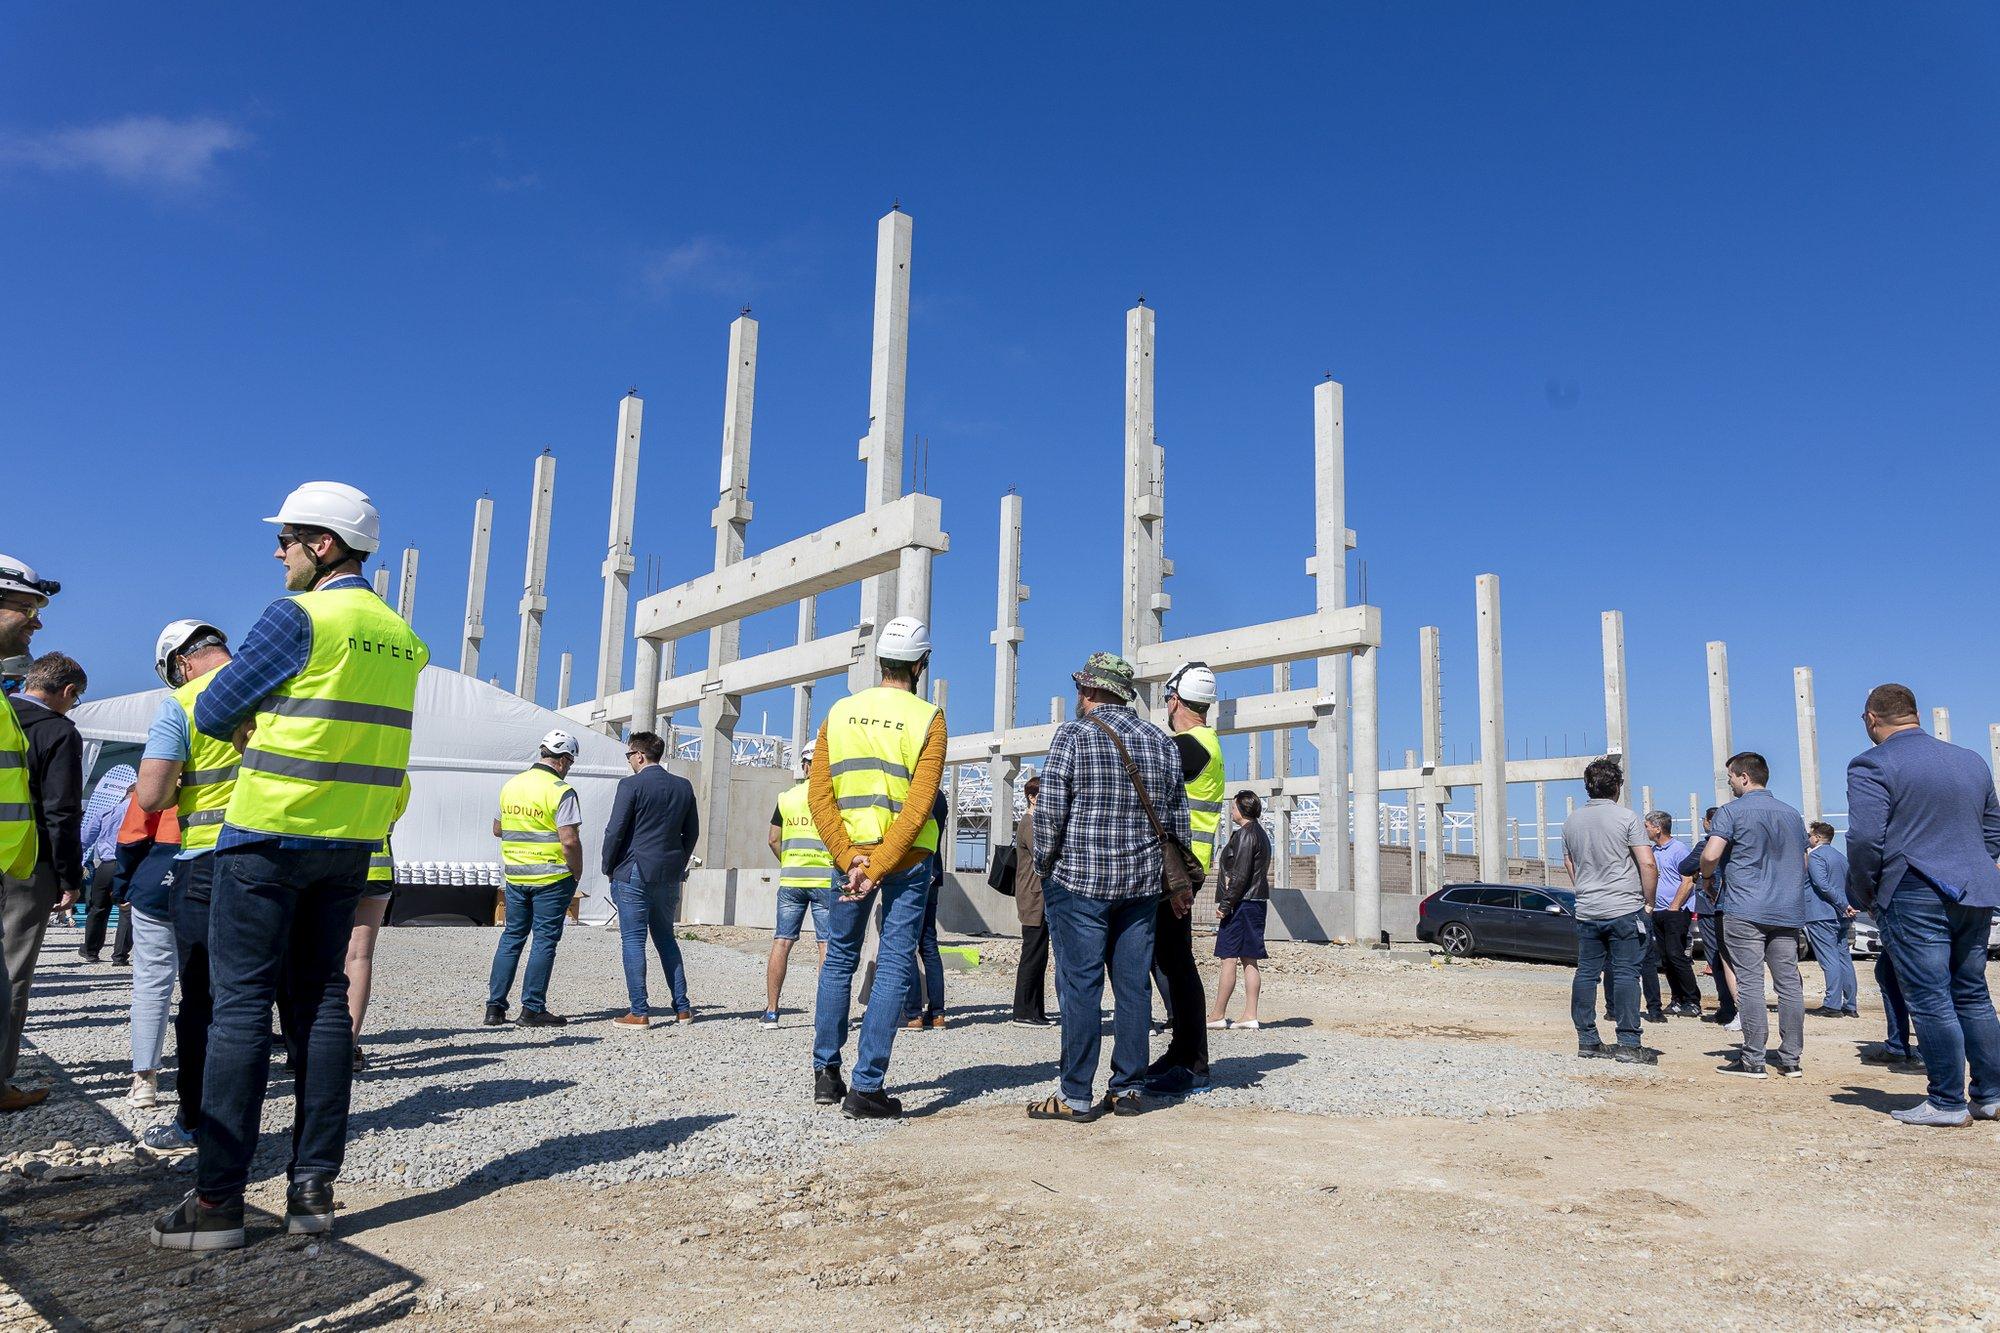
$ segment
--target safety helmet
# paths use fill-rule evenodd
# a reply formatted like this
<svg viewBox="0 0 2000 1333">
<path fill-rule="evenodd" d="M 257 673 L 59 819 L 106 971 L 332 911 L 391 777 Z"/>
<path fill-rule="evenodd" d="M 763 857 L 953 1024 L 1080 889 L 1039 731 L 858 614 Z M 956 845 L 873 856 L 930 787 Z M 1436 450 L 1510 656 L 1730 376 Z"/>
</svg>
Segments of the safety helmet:
<svg viewBox="0 0 2000 1333">
<path fill-rule="evenodd" d="M 380 544 L 380 515 L 364 492 L 343 483 L 327 481 L 314 481 L 302 484 L 287 495 L 277 514 L 263 520 L 271 524 L 309 527 L 333 532 L 353 551 L 364 554 L 376 551 Z"/>
<path fill-rule="evenodd" d="M 816 752 L 816 738 L 807 740 L 799 753 L 799 760 L 801 764 L 809 767 L 812 763 Z"/>
<path fill-rule="evenodd" d="M 565 755 L 573 758 L 579 756 L 580 748 L 575 736 L 562 729 L 552 729 L 541 738 L 540 747 L 543 751 L 553 755 Z"/>
<path fill-rule="evenodd" d="M 174 679 L 171 673 L 171 659 L 208 635 L 217 646 L 226 646 L 226 636 L 217 628 L 208 622 L 194 619 L 181 619 L 170 623 L 161 631 L 156 641 L 155 660 L 156 673 L 169 688 L 178 688 L 184 681 Z"/>
<path fill-rule="evenodd" d="M 877 658 L 902 662 L 918 662 L 931 653 L 932 646 L 927 625 L 917 618 L 904 616 L 892 619 L 883 630 L 877 642 L 876 652 Z"/>
<path fill-rule="evenodd" d="M 59 592 L 61 587 L 59 581 L 40 579 L 34 569 L 22 561 L 9 555 L 0 554 L 0 592 L 16 592 L 36 599 L 38 606 L 45 606 L 51 598 Z"/>
<path fill-rule="evenodd" d="M 1178 669 L 1166 683 L 1165 692 L 1190 705 L 1207 705 L 1217 702 L 1218 690 L 1215 674 L 1202 662 L 1189 662 Z"/>
<path fill-rule="evenodd" d="M 32 667 L 33 659 L 28 655 L 23 654 L 0 659 L 0 678 L 17 679 L 24 679 Z"/>
</svg>

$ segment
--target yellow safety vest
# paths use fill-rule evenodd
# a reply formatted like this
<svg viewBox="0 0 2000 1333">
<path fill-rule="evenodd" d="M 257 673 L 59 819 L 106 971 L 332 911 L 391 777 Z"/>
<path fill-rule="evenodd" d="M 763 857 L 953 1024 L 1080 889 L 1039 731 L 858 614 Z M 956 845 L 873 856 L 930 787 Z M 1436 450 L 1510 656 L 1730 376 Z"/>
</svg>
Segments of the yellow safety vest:
<svg viewBox="0 0 2000 1333">
<path fill-rule="evenodd" d="M 911 692 L 879 685 L 850 696 L 835 706 L 824 725 L 832 787 L 849 840 L 856 845 L 871 846 L 882 842 L 905 800 L 932 720 L 939 710 Z M 939 845 L 939 830 L 935 818 L 928 818 L 914 843 L 919 849 L 935 852 Z"/>
<path fill-rule="evenodd" d="M 779 882 L 783 888 L 824 889 L 830 886 L 833 861 L 818 833 L 809 805 L 808 783 L 802 781 L 781 795 L 778 802 L 778 812 L 781 818 L 780 847 L 781 872 Z"/>
<path fill-rule="evenodd" d="M 177 687 L 171 694 L 186 716 L 189 734 L 189 757 L 181 772 L 177 803 L 183 853 L 211 850 L 217 842 L 238 773 L 240 756 L 231 741 L 213 739 L 200 731 L 194 723 L 195 701 L 213 680 L 219 667 Z"/>
<path fill-rule="evenodd" d="M 391 836 L 386 836 L 371 854 L 367 882 L 372 883 L 394 883 L 394 862 Z M 407 809 L 410 795 L 410 784 L 406 773 L 394 817 L 398 822 Z"/>
<path fill-rule="evenodd" d="M 551 770 L 538 764 L 509 780 L 501 790 L 500 801 L 501 846 L 505 878 L 510 885 L 526 887 L 553 884 L 570 875 L 559 842 L 556 819 L 561 804 L 573 788 Z"/>
<path fill-rule="evenodd" d="M 29 879 L 32 875 L 39 857 L 39 837 L 34 816 L 28 766 L 28 748 L 25 736 L 10 702 L 0 696 L 0 871 L 16 879 Z"/>
<path fill-rule="evenodd" d="M 1200 726 L 1183 733 L 1195 739 L 1209 755 L 1208 763 L 1197 776 L 1186 785 L 1193 851 L 1205 874 L 1210 868 L 1214 857 L 1226 790 L 1223 757 L 1218 736 L 1212 727 Z"/>
<path fill-rule="evenodd" d="M 409 758 L 413 709 L 419 673 L 428 660 L 428 647 L 370 588 L 358 587 L 302 592 L 292 598 L 310 619 L 312 639 L 307 665 L 258 704 L 248 750 L 244 751 L 225 821 L 233 827 L 267 833 L 375 843 L 387 836 Z"/>
</svg>

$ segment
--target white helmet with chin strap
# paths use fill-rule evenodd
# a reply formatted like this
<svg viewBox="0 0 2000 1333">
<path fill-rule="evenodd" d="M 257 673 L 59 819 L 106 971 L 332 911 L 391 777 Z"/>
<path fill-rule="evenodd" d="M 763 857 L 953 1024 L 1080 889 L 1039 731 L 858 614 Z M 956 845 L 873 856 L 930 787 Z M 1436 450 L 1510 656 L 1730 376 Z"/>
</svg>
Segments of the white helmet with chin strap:
<svg viewBox="0 0 2000 1333">
<path fill-rule="evenodd" d="M 339 482 L 314 481 L 302 484 L 287 495 L 277 514 L 263 520 L 276 525 L 319 529 L 335 533 L 350 550 L 363 555 L 376 551 L 380 545 L 380 515 L 368 496 L 357 488 Z"/>
<path fill-rule="evenodd" d="M 171 690 L 186 683 L 172 667 L 172 658 L 196 648 L 207 646 L 227 647 L 227 641 L 224 633 L 209 622 L 193 619 L 181 619 L 168 624 L 160 633 L 156 641 L 155 662 L 156 673 Z"/>
<path fill-rule="evenodd" d="M 540 747 L 543 752 L 554 755 L 575 758 L 580 754 L 580 747 L 575 737 L 567 731 L 560 729 L 553 729 L 544 735 L 540 742 Z"/>
<path fill-rule="evenodd" d="M 1218 687 L 1214 673 L 1205 663 L 1191 662 L 1182 666 L 1166 683 L 1165 692 L 1180 699 L 1184 703 L 1194 705 L 1213 705 L 1218 699 Z"/>
<path fill-rule="evenodd" d="M 34 598 L 38 607 L 47 605 L 50 599 L 60 591 L 60 582 L 40 578 L 34 569 L 24 561 L 6 554 L 0 554 L 0 592 L 11 592 Z"/>
<path fill-rule="evenodd" d="M 876 652 L 878 658 L 893 661 L 915 663 L 932 653 L 932 646 L 927 625 L 915 617 L 902 616 L 891 620 L 878 638 Z"/>
</svg>

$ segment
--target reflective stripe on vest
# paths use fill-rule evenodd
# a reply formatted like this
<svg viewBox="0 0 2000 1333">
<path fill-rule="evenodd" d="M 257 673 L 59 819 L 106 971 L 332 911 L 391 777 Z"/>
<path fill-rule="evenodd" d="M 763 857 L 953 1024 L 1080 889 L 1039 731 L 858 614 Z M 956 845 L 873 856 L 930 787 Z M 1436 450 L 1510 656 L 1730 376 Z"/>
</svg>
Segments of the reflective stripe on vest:
<svg viewBox="0 0 2000 1333">
<path fill-rule="evenodd" d="M 779 882 L 782 887 L 820 889 L 829 887 L 833 861 L 818 833 L 809 805 L 808 783 L 800 782 L 780 796 L 777 806 L 781 821 L 780 852 L 781 871 Z"/>
<path fill-rule="evenodd" d="M 394 883 L 394 866 L 393 853 L 390 842 L 386 839 L 371 852 L 367 880 L 371 883 Z"/>
<path fill-rule="evenodd" d="M 571 787 L 551 770 L 538 764 L 506 782 L 500 794 L 501 849 L 506 881 L 512 885 L 535 886 L 555 883 L 569 876 L 556 823 L 558 812 Z"/>
<path fill-rule="evenodd" d="M 32 875 L 39 855 L 39 837 L 34 819 L 27 761 L 27 741 L 10 703 L 0 696 L 0 871 L 16 879 L 29 879 Z"/>
<path fill-rule="evenodd" d="M 1195 739 L 1209 756 L 1208 762 L 1199 774 L 1185 785 L 1191 832 L 1191 847 L 1205 874 L 1210 868 L 1213 860 L 1226 789 L 1223 758 L 1218 736 L 1213 728 L 1202 726 L 1183 733 Z"/>
<path fill-rule="evenodd" d="M 188 726 L 189 758 L 182 767 L 177 802 L 183 852 L 205 851 L 215 847 L 238 774 L 239 755 L 232 742 L 208 737 L 193 723 L 196 700 L 214 679 L 218 667 L 171 691 L 182 710 Z"/>
<path fill-rule="evenodd" d="M 312 642 L 306 665 L 257 706 L 254 734 L 242 759 L 227 810 L 228 824 L 260 832 L 374 843 L 383 840 L 392 824 L 409 759 L 412 715 L 419 675 L 430 654 L 421 639 L 368 587 L 353 587 L 296 593 L 292 599 L 309 618 Z"/>
<path fill-rule="evenodd" d="M 881 844 L 904 802 L 930 726 L 939 710 L 910 692 L 889 687 L 873 687 L 850 696 L 834 706 L 825 725 L 829 772 L 835 797 L 850 841 L 859 846 Z M 925 851 L 936 852 L 941 837 L 935 818 L 926 820 L 913 845 Z"/>
</svg>

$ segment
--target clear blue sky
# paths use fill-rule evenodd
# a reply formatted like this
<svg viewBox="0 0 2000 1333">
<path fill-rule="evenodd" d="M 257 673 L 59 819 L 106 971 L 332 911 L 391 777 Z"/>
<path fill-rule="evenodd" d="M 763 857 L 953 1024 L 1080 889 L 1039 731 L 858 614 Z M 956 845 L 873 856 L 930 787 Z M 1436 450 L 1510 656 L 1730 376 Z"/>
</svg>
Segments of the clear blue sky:
<svg viewBox="0 0 2000 1333">
<path fill-rule="evenodd" d="M 1816 666 L 1832 808 L 1865 688 L 1891 677 L 1952 708 L 1957 738 L 1980 749 L 2000 707 L 1991 549 L 2000 391 L 2000 12 L 1975 4 L 1695 10 L 1682 6 L 818 7 L 210 7 L 10 5 L 0 23 L 0 425 L 10 484 L 0 544 L 67 584 L 37 644 L 82 657 L 99 696 L 149 685 L 151 640 L 165 619 L 199 614 L 241 631 L 276 588 L 263 516 L 296 480 L 337 476 L 379 498 L 391 547 L 422 546 L 417 628 L 455 665 L 471 503 L 486 488 L 497 501 L 485 669 L 510 681 L 531 459 L 546 444 L 560 456 L 543 702 L 564 646 L 593 667 L 616 403 L 629 385 L 647 399 L 638 545 L 676 583 L 708 566 L 729 318 L 749 302 L 763 324 L 749 542 L 761 550 L 852 511 L 860 501 L 875 219 L 898 197 L 916 220 L 909 427 L 927 437 L 955 551 L 937 567 L 938 670 L 953 682 L 956 729 L 988 725 L 997 496 L 1011 484 L 1027 497 L 1025 715 L 1036 718 L 1087 650 L 1116 644 L 1123 311 L 1142 290 L 1159 312 L 1159 433 L 1169 452 L 1170 632 L 1190 634 L 1309 609 L 1311 386 L 1329 369 L 1347 386 L 1349 514 L 1385 624 L 1383 743 L 1392 761 L 1416 741 L 1416 630 L 1444 627 L 1448 742 L 1467 758 L 1475 738 L 1473 576 L 1503 576 L 1512 750 L 1602 745 L 1598 611 L 1626 611 L 1637 773 L 1675 811 L 1708 785 L 1703 642 L 1729 642 L 1739 743 L 1770 754 L 1781 795 L 1798 791 L 1790 668 Z M 785 614 L 747 629 L 746 652 L 789 639 Z M 853 596 L 826 601 L 824 627 L 852 616 Z"/>
</svg>

